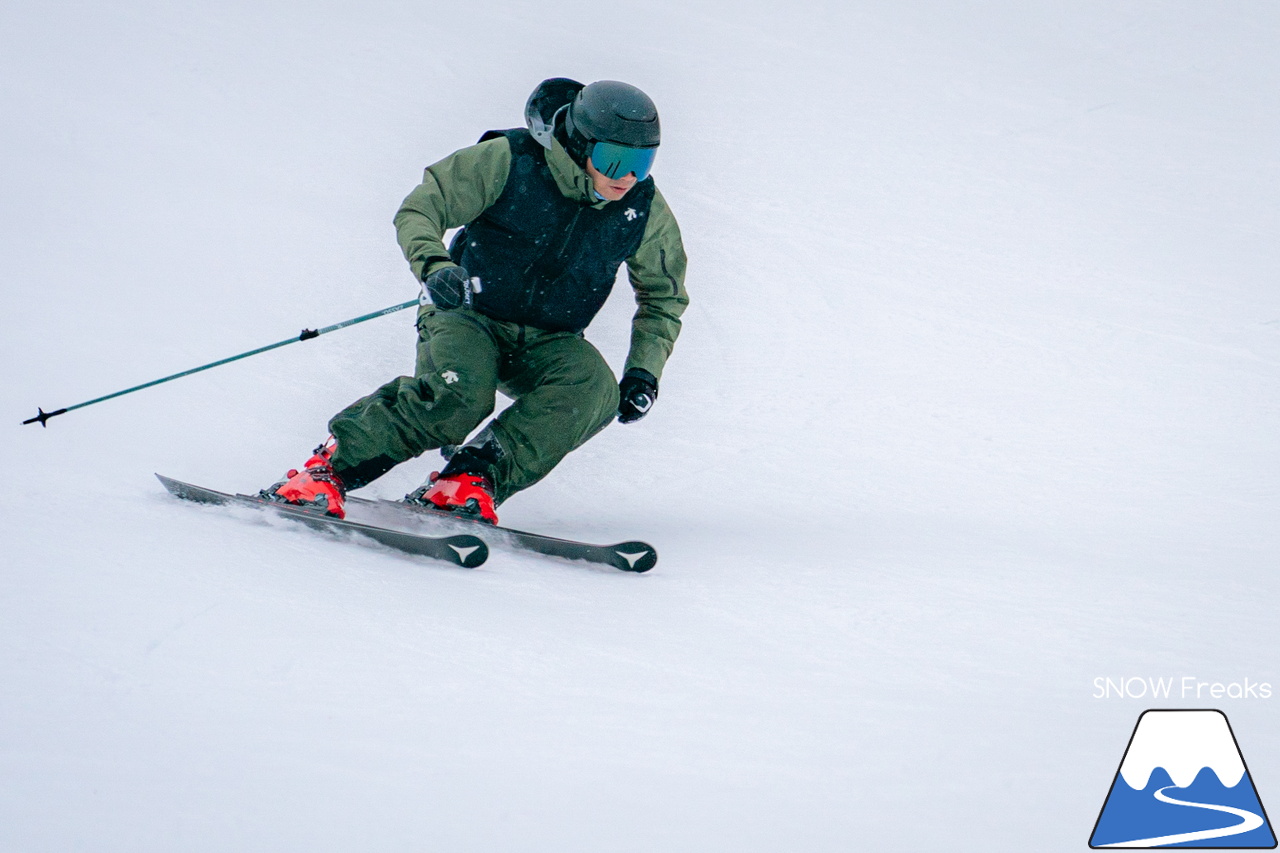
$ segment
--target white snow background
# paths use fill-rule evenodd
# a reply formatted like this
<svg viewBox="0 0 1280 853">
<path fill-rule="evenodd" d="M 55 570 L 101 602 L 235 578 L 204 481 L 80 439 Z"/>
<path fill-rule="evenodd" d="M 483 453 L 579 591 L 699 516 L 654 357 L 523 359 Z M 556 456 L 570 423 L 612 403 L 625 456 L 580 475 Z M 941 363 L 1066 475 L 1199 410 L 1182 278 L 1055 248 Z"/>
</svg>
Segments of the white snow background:
<svg viewBox="0 0 1280 853">
<path fill-rule="evenodd" d="M 1083 850 L 1139 712 L 1148 707 L 1222 707 L 1232 721 L 1264 803 L 1280 811 L 1280 699 L 1096 700 L 1094 677 L 1154 676 L 1279 683 L 1276 559 L 1280 538 L 1280 6 L 1268 2 L 644 3 L 51 2 L 0 5 L 0 310 L 4 460 L 0 512 L 0 851 L 590 851 Z M 20 420 L 413 298 L 417 290 L 395 243 L 391 217 L 425 166 L 494 128 L 520 125 L 525 96 L 546 76 L 629 80 L 654 96 L 665 136 L 654 174 L 683 225 L 692 305 L 651 416 L 609 429 L 501 510 L 505 524 L 602 542 L 643 537 L 660 549 L 659 567 L 643 576 L 499 550 L 470 572 L 167 496 L 152 471 L 230 491 L 255 491 L 305 459 L 334 411 L 413 366 L 410 311 L 24 427 Z M 624 281 L 587 335 L 620 368 L 632 299 Z M 397 498 L 440 463 L 433 453 L 394 471 L 365 492 Z"/>
</svg>

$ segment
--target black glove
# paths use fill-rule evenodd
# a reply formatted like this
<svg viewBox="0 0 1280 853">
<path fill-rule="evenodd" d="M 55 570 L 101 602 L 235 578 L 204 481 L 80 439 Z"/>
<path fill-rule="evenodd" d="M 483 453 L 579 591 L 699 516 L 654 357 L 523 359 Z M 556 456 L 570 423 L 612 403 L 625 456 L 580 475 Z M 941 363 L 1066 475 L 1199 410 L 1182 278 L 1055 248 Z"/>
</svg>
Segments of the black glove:
<svg viewBox="0 0 1280 853">
<path fill-rule="evenodd" d="M 428 300 L 442 310 L 451 310 L 463 306 L 470 308 L 473 294 L 473 283 L 465 268 L 452 264 L 439 267 L 426 276 L 423 282 L 424 290 L 419 302 L 425 304 Z"/>
<path fill-rule="evenodd" d="M 646 415 L 658 396 L 657 379 L 646 370 L 639 368 L 632 368 L 627 370 L 619 384 L 620 400 L 617 415 L 619 423 L 627 424 L 638 420 Z"/>
</svg>

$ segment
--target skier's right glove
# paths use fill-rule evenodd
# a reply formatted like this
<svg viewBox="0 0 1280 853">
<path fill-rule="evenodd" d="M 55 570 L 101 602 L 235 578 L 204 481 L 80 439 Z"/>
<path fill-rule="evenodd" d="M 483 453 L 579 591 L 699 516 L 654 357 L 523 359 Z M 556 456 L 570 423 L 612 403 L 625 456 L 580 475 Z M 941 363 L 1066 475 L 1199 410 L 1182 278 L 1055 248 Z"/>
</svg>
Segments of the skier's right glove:
<svg viewBox="0 0 1280 853">
<path fill-rule="evenodd" d="M 423 291 L 420 297 L 420 304 L 432 303 L 442 310 L 450 310 L 464 306 L 470 308 L 473 294 L 473 282 L 465 268 L 452 264 L 447 264 L 437 268 L 426 276 L 422 283 Z"/>
<path fill-rule="evenodd" d="M 629 424 L 645 416 L 652 406 L 658 395 L 657 380 L 651 373 L 641 368 L 632 368 L 627 370 L 619 384 L 620 401 L 617 413 L 617 420 L 623 424 Z"/>
</svg>

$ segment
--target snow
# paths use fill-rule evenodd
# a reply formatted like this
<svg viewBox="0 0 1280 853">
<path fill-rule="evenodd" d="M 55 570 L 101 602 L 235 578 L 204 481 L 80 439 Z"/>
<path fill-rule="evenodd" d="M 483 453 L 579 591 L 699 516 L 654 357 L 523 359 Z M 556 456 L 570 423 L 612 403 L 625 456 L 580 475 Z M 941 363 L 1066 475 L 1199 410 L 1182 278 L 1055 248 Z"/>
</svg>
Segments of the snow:
<svg viewBox="0 0 1280 853">
<path fill-rule="evenodd" d="M 0 512 L 0 850 L 1083 850 L 1137 717 L 1146 707 L 1210 707 L 1207 697 L 1095 698 L 1095 677 L 1275 683 L 1280 399 L 1280 119 L 1276 5 L 1194 3 L 655 3 L 617 8 L 567 0 L 470 5 L 92 2 L 0 6 L 0 355 L 7 452 Z M 412 320 L 403 312 L 28 427 L 20 420 L 413 298 L 389 220 L 425 165 L 496 127 L 519 125 L 524 97 L 546 76 L 640 84 L 659 104 L 667 137 L 654 172 L 686 235 L 693 302 L 654 411 L 637 425 L 611 427 L 502 511 L 510 525 L 603 542 L 642 537 L 659 547 L 659 567 L 641 576 L 504 552 L 469 572 L 166 496 L 152 471 L 230 491 L 259 489 L 305 458 L 333 411 L 412 366 Z M 1280 742 L 1271 699 L 1221 699 L 1265 804 L 1280 791 Z M 630 296 L 621 286 L 588 334 L 617 369 L 625 359 Z M 432 470 L 429 456 L 393 471 L 365 492 L 397 498 Z"/>
</svg>

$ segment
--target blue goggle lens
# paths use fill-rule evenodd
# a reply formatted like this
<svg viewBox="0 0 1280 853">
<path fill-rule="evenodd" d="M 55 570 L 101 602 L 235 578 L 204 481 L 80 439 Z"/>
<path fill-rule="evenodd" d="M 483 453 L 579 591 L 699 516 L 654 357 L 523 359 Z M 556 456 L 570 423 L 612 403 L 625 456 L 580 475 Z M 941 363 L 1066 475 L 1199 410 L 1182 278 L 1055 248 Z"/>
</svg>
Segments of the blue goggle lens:
<svg viewBox="0 0 1280 853">
<path fill-rule="evenodd" d="M 630 173 L 634 173 L 638 181 L 647 178 L 657 153 L 657 148 L 636 148 L 609 142 L 595 142 L 590 157 L 593 167 L 608 178 L 621 178 Z"/>
</svg>

